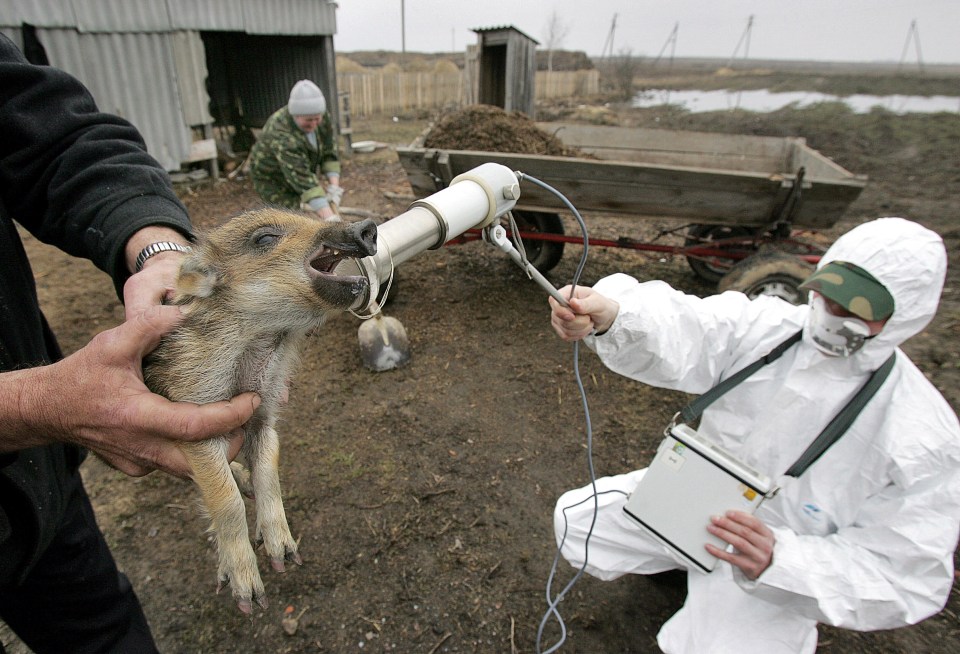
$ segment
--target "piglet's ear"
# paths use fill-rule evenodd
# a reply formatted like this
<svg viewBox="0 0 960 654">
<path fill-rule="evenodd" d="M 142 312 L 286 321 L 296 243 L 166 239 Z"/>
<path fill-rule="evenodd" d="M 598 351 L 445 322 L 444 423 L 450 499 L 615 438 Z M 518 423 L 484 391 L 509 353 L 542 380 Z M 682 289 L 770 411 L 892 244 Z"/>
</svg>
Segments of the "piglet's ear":
<svg viewBox="0 0 960 654">
<path fill-rule="evenodd" d="M 186 257 L 182 264 L 177 282 L 176 294 L 178 299 L 186 299 L 190 297 L 209 297 L 213 293 L 218 281 L 217 271 L 211 266 L 205 263 L 197 251 Z"/>
</svg>

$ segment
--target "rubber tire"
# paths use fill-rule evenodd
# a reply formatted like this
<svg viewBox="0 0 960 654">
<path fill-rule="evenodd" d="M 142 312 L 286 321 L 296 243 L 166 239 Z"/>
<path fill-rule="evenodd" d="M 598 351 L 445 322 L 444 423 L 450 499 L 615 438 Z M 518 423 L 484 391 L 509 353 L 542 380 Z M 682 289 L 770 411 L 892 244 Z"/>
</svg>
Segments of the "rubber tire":
<svg viewBox="0 0 960 654">
<path fill-rule="evenodd" d="M 756 254 L 737 263 L 718 283 L 718 291 L 723 292 L 729 290 L 740 291 L 752 299 L 760 295 L 771 295 L 785 300 L 793 304 L 806 304 L 806 294 L 798 287 L 816 268 L 796 256 L 776 251 L 769 251 Z"/>
<path fill-rule="evenodd" d="M 698 224 L 692 226 L 688 229 L 684 247 L 691 247 L 707 245 L 712 241 L 721 239 L 752 235 L 754 230 L 742 227 L 729 225 L 708 225 Z M 702 279 L 711 283 L 718 283 L 732 268 L 733 264 L 715 264 L 710 261 L 688 256 L 686 258 L 689 265 L 695 274 Z"/>
<path fill-rule="evenodd" d="M 558 214 L 522 210 L 513 210 L 513 215 L 518 229 L 522 232 L 546 233 L 564 235 L 564 230 L 562 219 Z M 564 243 L 538 240 L 528 240 L 523 243 L 528 261 L 543 274 L 554 268 L 560 261 L 563 255 Z"/>
</svg>

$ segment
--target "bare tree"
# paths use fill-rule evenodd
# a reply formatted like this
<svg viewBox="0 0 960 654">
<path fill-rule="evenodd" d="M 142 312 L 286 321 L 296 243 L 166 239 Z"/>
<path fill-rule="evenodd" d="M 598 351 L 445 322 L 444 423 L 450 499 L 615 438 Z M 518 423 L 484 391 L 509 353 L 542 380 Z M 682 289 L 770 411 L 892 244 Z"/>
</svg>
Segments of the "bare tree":
<svg viewBox="0 0 960 654">
<path fill-rule="evenodd" d="M 613 85 L 616 93 L 624 100 L 632 98 L 635 92 L 634 81 L 641 63 L 640 58 L 634 56 L 630 48 L 620 49 L 619 55 L 615 60 L 613 66 Z"/>
<path fill-rule="evenodd" d="M 554 50 L 559 49 L 568 33 L 569 29 L 561 20 L 555 9 L 551 14 L 545 29 L 546 33 L 544 39 L 547 50 L 547 68 L 549 72 L 553 70 L 552 62 Z"/>
</svg>

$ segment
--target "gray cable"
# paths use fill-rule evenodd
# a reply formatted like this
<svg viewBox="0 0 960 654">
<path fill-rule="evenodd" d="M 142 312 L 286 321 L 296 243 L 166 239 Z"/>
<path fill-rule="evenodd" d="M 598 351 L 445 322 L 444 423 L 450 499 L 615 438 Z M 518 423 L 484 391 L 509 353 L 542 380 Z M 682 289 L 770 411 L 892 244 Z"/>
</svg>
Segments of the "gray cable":
<svg viewBox="0 0 960 654">
<path fill-rule="evenodd" d="M 575 575 L 558 594 L 555 598 L 551 598 L 551 588 L 557 572 L 562 547 L 566 537 L 566 522 L 564 528 L 564 533 L 552 563 L 546 586 L 546 598 L 548 606 L 538 628 L 536 642 L 536 654 L 551 654 L 559 649 L 566 640 L 566 627 L 557 606 L 585 572 L 588 560 L 589 542 L 596 523 L 599 507 L 597 497 L 596 478 L 592 455 L 593 433 L 586 393 L 581 377 L 579 363 L 579 340 L 573 343 L 573 356 L 574 372 L 582 403 L 587 441 L 587 460 L 592 491 L 592 495 L 575 506 L 593 498 L 594 508 L 590 527 L 584 541 L 584 562 Z M 588 230 L 582 216 L 570 201 L 562 194 L 551 186 L 533 177 L 517 171 L 519 181 L 527 180 L 551 193 L 561 200 L 572 213 L 579 224 L 583 239 L 583 251 L 571 284 L 570 298 L 572 298 L 586 264 L 589 246 Z M 544 652 L 541 652 L 541 643 L 545 626 L 551 617 L 555 618 L 561 630 L 560 640 Z M 566 520 L 566 510 L 573 507 L 565 507 L 563 513 Z M 518 250 L 522 251 L 522 243 Z"/>
</svg>

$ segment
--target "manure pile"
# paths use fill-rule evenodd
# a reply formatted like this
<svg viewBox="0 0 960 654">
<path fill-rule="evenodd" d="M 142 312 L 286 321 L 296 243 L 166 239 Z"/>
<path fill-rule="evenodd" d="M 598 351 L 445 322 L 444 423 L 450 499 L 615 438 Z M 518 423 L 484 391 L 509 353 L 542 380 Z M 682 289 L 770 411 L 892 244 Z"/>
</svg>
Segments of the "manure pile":
<svg viewBox="0 0 960 654">
<path fill-rule="evenodd" d="M 452 113 L 444 115 L 428 133 L 422 146 L 429 149 L 464 150 L 576 157 L 582 155 L 574 148 L 566 148 L 560 140 L 538 128 L 530 118 L 520 112 L 506 112 L 501 108 L 488 105 L 473 105 Z"/>
</svg>

